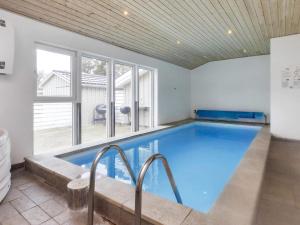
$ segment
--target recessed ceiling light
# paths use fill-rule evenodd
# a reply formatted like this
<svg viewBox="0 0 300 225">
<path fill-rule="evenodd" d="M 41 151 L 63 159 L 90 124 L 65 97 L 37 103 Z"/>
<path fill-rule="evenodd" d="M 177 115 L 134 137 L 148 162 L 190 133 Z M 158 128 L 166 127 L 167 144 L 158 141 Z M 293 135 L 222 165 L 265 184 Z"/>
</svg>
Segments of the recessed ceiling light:
<svg viewBox="0 0 300 225">
<path fill-rule="evenodd" d="M 243 49 L 243 53 L 247 53 L 247 50 L 245 49 Z"/>
<path fill-rule="evenodd" d="M 177 40 L 176 44 L 177 42 L 177 44 L 181 44 L 180 40 Z"/>
<path fill-rule="evenodd" d="M 128 11 L 125 10 L 123 13 L 126 17 L 128 15 Z"/>
<path fill-rule="evenodd" d="M 229 29 L 227 32 L 228 34 L 232 34 L 232 30 Z"/>
</svg>

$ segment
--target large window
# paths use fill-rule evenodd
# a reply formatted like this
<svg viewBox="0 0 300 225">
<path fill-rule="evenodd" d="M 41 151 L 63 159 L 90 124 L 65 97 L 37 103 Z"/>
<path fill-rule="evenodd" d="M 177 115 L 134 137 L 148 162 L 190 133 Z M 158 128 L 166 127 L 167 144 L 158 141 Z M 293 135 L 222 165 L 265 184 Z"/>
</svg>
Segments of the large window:
<svg viewBox="0 0 300 225">
<path fill-rule="evenodd" d="M 71 88 L 72 82 L 71 76 L 72 78 L 72 56 L 64 53 L 57 52 L 53 52 L 53 50 L 46 50 L 38 48 L 36 51 L 36 55 L 37 85 L 37 96 L 60 97 L 70 97 L 72 94 Z"/>
<path fill-rule="evenodd" d="M 60 101 L 56 103 L 34 103 L 34 152 L 38 153 L 51 151 L 53 149 L 63 148 L 72 146 L 72 103 L 68 102 L 61 103 Z"/>
<path fill-rule="evenodd" d="M 34 135 L 34 153 L 48 152 L 54 149 L 64 148 L 72 146 L 73 142 L 73 112 L 74 92 L 73 88 L 75 74 L 73 69 L 75 54 L 74 52 L 41 45 L 37 45 L 36 52 L 36 97 L 33 108 L 34 124 L 33 123 Z"/>
<path fill-rule="evenodd" d="M 153 97 L 154 87 L 153 82 L 154 70 L 126 62 L 105 57 L 43 45 L 37 43 L 36 50 L 36 94 L 33 109 L 34 125 L 33 123 L 34 135 L 34 154 L 52 151 L 69 147 L 82 143 L 94 143 L 109 137 L 125 135 L 135 131 L 148 128 L 153 126 Z"/>
</svg>

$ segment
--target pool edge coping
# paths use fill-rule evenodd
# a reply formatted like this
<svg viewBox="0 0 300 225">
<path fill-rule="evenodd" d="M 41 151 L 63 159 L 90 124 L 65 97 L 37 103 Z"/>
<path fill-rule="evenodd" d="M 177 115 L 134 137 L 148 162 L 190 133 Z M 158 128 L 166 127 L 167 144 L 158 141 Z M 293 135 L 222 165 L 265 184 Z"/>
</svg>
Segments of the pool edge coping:
<svg viewBox="0 0 300 225">
<path fill-rule="evenodd" d="M 251 225 L 255 219 L 257 202 L 259 198 L 271 136 L 270 134 L 269 127 L 260 125 L 262 127 L 250 145 L 243 158 L 229 181 L 224 188 L 211 210 L 206 214 L 200 212 L 190 208 L 156 196 L 150 193 L 143 192 L 143 220 L 146 224 L 199 225 L 215 224 L 218 225 L 227 225 L 238 224 Z M 109 219 L 118 224 L 132 224 L 134 211 L 134 189 L 131 185 L 122 183 L 114 179 L 103 176 L 96 182 L 96 193 L 97 201 L 96 208 L 102 214 Z M 84 169 L 57 157 L 40 155 L 26 158 L 26 168 L 43 177 L 51 184 L 60 189 L 65 190 L 67 182 L 80 176 L 89 170 Z M 191 120 L 171 126 L 168 126 L 161 129 L 166 129 L 195 121 Z M 112 195 L 113 188 L 118 191 Z M 134 137 L 143 135 L 145 133 L 134 135 Z M 236 197 L 236 193 L 241 193 Z M 156 132 L 157 130 L 151 132 Z"/>
</svg>

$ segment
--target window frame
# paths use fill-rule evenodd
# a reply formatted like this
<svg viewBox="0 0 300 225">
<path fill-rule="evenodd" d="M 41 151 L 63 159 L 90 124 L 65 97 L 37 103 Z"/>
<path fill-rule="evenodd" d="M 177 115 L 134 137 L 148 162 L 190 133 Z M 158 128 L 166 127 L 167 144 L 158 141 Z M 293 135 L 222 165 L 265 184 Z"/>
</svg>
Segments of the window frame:
<svg viewBox="0 0 300 225">
<path fill-rule="evenodd" d="M 71 103 L 72 107 L 72 140 L 71 147 L 80 143 L 80 138 L 79 136 L 81 131 L 79 127 L 78 120 L 78 106 L 77 108 L 78 100 L 77 102 L 78 96 L 77 97 L 78 89 L 78 85 L 77 87 L 78 81 L 78 56 L 79 52 L 74 50 L 67 49 L 62 47 L 51 45 L 45 43 L 35 42 L 34 63 L 34 93 L 33 104 L 38 103 Z M 37 96 L 37 89 L 38 85 L 37 80 L 37 51 L 38 49 L 70 56 L 71 70 L 70 88 L 71 94 L 69 97 L 63 96 Z M 34 110 L 33 112 L 33 120 L 34 118 Z M 33 137 L 33 145 L 34 143 L 34 135 Z"/>
<path fill-rule="evenodd" d="M 92 53 L 86 52 L 79 52 L 78 57 L 78 69 L 77 90 L 77 101 L 82 107 L 82 81 L 81 83 L 82 75 L 82 59 L 83 57 L 88 58 L 92 58 L 101 61 L 106 61 L 108 64 L 107 81 L 106 88 L 107 96 L 106 94 L 107 109 L 106 116 L 107 120 L 106 125 L 106 137 L 108 138 L 112 136 L 110 136 L 111 130 L 110 132 L 111 127 L 110 123 L 111 119 L 111 94 L 112 66 L 113 62 L 112 58 L 106 57 Z M 81 144 L 82 134 L 82 129 L 81 124 L 79 124 L 80 128 L 79 127 L 80 137 L 80 142 Z M 80 114 L 82 112 L 82 108 L 81 107 L 81 111 Z"/>
<path fill-rule="evenodd" d="M 113 105 L 114 109 L 111 109 L 111 114 L 115 113 L 115 103 L 116 99 L 115 92 L 115 66 L 116 64 L 121 65 L 132 67 L 131 86 L 131 93 L 132 97 L 131 102 L 131 126 L 130 128 L 131 132 L 133 132 L 138 131 L 135 129 L 136 125 L 136 114 L 135 110 L 132 110 L 133 109 L 135 109 L 135 100 L 134 95 L 136 86 L 136 82 L 135 75 L 136 77 L 137 64 L 132 63 L 122 60 L 115 59 L 112 64 L 113 70 L 111 78 L 111 105 Z M 112 118 L 111 123 L 112 134 L 110 135 L 113 137 L 115 137 L 115 115 L 111 115 Z"/>
<path fill-rule="evenodd" d="M 99 60 L 108 62 L 107 93 L 107 117 L 106 130 L 107 138 L 115 136 L 115 128 L 114 114 L 115 95 L 114 91 L 115 86 L 114 82 L 115 72 L 115 65 L 119 64 L 132 67 L 133 70 L 131 79 L 132 91 L 132 101 L 131 105 L 132 109 L 131 120 L 132 121 L 131 128 L 131 132 L 135 132 L 139 131 L 139 80 L 139 69 L 151 70 L 151 99 L 150 128 L 157 126 L 158 93 L 157 92 L 157 78 L 158 70 L 155 68 L 146 66 L 120 59 L 91 52 L 68 48 L 43 42 L 35 42 L 34 63 L 34 92 L 33 103 L 59 103 L 63 102 L 72 104 L 72 147 L 81 143 L 82 134 L 81 133 L 81 105 L 82 101 L 81 97 L 82 87 L 81 81 L 82 69 L 82 57 L 93 58 Z M 37 51 L 38 49 L 70 56 L 71 60 L 71 77 L 72 75 L 71 84 L 71 96 L 68 97 L 64 96 L 37 96 Z M 136 101 L 138 105 L 136 106 Z"/>
<path fill-rule="evenodd" d="M 72 101 L 72 102 L 76 100 L 77 88 L 77 79 L 78 75 L 77 60 L 77 52 L 63 48 L 40 43 L 35 43 L 35 56 L 34 77 L 34 102 L 68 102 Z M 38 82 L 37 79 L 38 76 L 37 71 L 37 51 L 38 49 L 51 52 L 65 55 L 70 56 L 71 62 L 70 60 L 71 66 L 70 70 L 71 74 L 70 85 L 71 85 L 70 92 L 71 92 L 69 97 L 67 96 L 38 96 L 37 93 Z"/>
<path fill-rule="evenodd" d="M 155 105 L 154 107 L 155 101 L 154 102 L 155 94 L 155 83 L 154 85 L 155 79 L 156 69 L 154 69 L 154 68 L 141 65 L 138 65 L 137 68 L 137 86 L 136 84 L 137 92 L 137 99 L 139 104 L 139 70 L 140 69 L 142 69 L 150 71 L 151 75 L 150 73 L 151 88 L 150 86 L 151 95 L 150 108 L 151 106 L 150 117 L 150 127 L 148 128 L 153 128 L 155 125 L 155 114 L 154 116 L 155 110 Z M 139 128 L 139 122 L 138 124 L 138 130 Z M 139 105 L 138 104 L 138 109 L 139 107 Z"/>
</svg>

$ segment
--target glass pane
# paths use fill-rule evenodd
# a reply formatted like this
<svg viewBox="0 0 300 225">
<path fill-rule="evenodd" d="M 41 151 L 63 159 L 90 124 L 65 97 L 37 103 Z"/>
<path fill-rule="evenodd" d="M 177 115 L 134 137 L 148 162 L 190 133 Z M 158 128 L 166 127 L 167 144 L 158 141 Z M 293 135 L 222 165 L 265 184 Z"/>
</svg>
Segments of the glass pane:
<svg viewBox="0 0 300 225">
<path fill-rule="evenodd" d="M 130 132 L 131 132 L 131 114 L 132 108 L 131 110 L 132 102 L 132 83 L 133 70 L 132 66 L 125 65 L 121 64 L 115 64 L 115 94 L 115 136 L 117 136 L 124 135 Z"/>
<path fill-rule="evenodd" d="M 34 103 L 34 154 L 48 152 L 54 149 L 58 149 L 72 146 L 72 103 Z"/>
<path fill-rule="evenodd" d="M 139 126 L 139 130 L 147 129 L 147 128 L 151 127 L 152 122 L 151 121 L 152 117 L 151 113 L 152 111 L 151 107 L 152 97 L 152 81 L 151 77 L 152 75 L 152 71 L 150 70 L 143 69 L 139 69 L 138 73 L 139 75 Z"/>
<path fill-rule="evenodd" d="M 36 49 L 37 79 L 37 96 L 41 96 L 64 97 L 71 97 L 71 56 L 59 53 L 47 51 L 46 50 Z"/>
<path fill-rule="evenodd" d="M 96 141 L 107 137 L 106 133 L 107 115 L 107 89 L 108 71 L 108 67 L 109 63 L 98 59 L 87 57 L 82 57 L 82 66 L 81 64 L 82 72 L 81 76 L 82 106 L 82 143 L 86 143 Z"/>
</svg>

